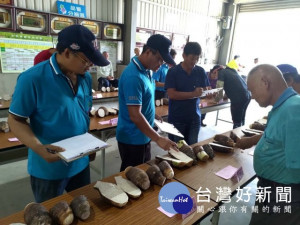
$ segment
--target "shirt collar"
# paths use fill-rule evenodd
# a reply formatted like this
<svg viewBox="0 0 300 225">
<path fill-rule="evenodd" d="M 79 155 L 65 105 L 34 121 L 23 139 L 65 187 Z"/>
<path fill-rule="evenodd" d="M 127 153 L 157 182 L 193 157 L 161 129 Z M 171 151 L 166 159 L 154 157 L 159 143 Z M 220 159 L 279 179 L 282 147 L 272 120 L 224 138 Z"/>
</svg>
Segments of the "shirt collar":
<svg viewBox="0 0 300 225">
<path fill-rule="evenodd" d="M 165 63 L 161 65 L 161 67 L 166 68 L 168 69 L 169 67 L 167 63 Z"/>
<path fill-rule="evenodd" d="M 53 53 L 50 59 L 50 64 L 54 71 L 56 75 L 62 74 L 60 75 L 66 76 L 61 70 L 57 62 L 56 57 L 57 53 L 55 53 L 57 52 Z M 85 78 L 85 73 L 84 76 L 79 76 L 77 77 Z"/>
<path fill-rule="evenodd" d="M 146 69 L 142 64 L 138 58 L 137 56 L 133 57 L 132 60 L 133 62 L 139 70 L 143 73 L 148 74 L 150 70 Z"/>
<path fill-rule="evenodd" d="M 272 110 L 273 110 L 277 108 L 282 104 L 289 98 L 292 96 L 297 95 L 297 91 L 296 93 L 293 88 L 289 87 L 285 89 L 285 90 L 278 99 L 275 103 Z"/>
<path fill-rule="evenodd" d="M 56 58 L 56 54 L 57 54 L 55 51 L 54 55 L 53 53 L 50 59 L 50 64 L 52 67 L 56 75 L 63 74 L 58 64 Z"/>
</svg>

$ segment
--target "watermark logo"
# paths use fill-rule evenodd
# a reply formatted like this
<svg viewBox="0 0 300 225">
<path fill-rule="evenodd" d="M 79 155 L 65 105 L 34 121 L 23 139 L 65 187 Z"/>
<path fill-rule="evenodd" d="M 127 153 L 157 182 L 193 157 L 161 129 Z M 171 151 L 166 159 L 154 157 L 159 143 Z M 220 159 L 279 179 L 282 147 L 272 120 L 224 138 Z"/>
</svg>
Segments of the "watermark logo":
<svg viewBox="0 0 300 225">
<path fill-rule="evenodd" d="M 187 187 L 182 184 L 178 182 L 172 182 L 163 186 L 159 193 L 158 199 L 161 207 L 166 211 L 173 214 L 179 213 L 180 214 L 185 214 L 191 211 L 191 210 L 193 206 L 193 201 L 187 188 Z"/>
</svg>

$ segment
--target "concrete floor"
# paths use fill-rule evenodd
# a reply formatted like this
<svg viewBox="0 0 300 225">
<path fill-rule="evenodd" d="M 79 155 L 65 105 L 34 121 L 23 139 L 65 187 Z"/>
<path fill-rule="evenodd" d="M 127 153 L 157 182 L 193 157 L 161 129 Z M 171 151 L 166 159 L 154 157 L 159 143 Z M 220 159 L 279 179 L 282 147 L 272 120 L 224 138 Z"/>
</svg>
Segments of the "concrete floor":
<svg viewBox="0 0 300 225">
<path fill-rule="evenodd" d="M 1 204 L 0 211 L 0 218 L 4 217 L 24 209 L 25 206 L 30 202 L 34 201 L 30 186 L 30 180 L 27 171 L 27 160 L 25 159 L 0 165 L 0 200 Z M 234 196 L 231 204 L 226 204 L 227 213 L 222 213 L 220 217 L 220 225 L 230 225 L 228 224 L 243 225 L 248 224 L 251 216 L 251 207 L 254 203 L 254 199 L 251 199 L 249 203 L 237 203 Z M 216 112 L 212 112 L 207 114 L 205 121 L 208 127 L 202 127 L 199 136 L 199 141 L 209 138 L 218 133 L 222 133 L 232 129 L 232 124 L 220 121 L 216 127 L 215 124 Z M 105 172 L 104 177 L 109 176 L 118 172 L 120 167 L 121 162 L 115 138 L 111 138 L 107 141 L 111 146 L 106 149 Z M 265 116 L 270 109 L 263 109 L 258 106 L 256 102 L 251 101 L 246 116 L 246 123 L 251 123 Z M 91 163 L 91 178 L 93 182 L 99 180 L 101 174 L 100 167 L 100 157 L 97 156 L 95 161 Z M 220 110 L 219 117 L 225 120 L 231 120 L 231 115 L 229 109 Z M 152 145 L 152 158 L 157 154 L 164 154 L 164 151 L 159 148 L 154 142 Z M 256 193 L 256 180 L 255 180 L 249 184 L 251 192 Z M 239 209 L 242 205 L 247 205 L 247 213 L 242 213 Z M 211 215 L 204 220 L 199 224 L 210 224 Z M 230 206 L 238 208 L 237 213 L 229 212 L 229 211 Z"/>
</svg>

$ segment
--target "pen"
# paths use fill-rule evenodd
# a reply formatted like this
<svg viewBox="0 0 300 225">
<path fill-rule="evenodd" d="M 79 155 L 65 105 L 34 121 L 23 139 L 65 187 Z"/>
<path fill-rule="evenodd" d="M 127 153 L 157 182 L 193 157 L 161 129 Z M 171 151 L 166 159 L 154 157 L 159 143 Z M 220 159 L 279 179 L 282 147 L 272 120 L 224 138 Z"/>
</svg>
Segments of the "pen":
<svg viewBox="0 0 300 225">
<path fill-rule="evenodd" d="M 53 154 L 57 153 L 56 152 L 56 151 L 48 148 L 45 149 L 50 153 Z"/>
<path fill-rule="evenodd" d="M 46 148 L 47 151 L 52 154 L 56 154 L 56 151 L 48 148 Z M 68 166 L 68 163 L 62 159 L 61 159 L 66 166 Z"/>
</svg>

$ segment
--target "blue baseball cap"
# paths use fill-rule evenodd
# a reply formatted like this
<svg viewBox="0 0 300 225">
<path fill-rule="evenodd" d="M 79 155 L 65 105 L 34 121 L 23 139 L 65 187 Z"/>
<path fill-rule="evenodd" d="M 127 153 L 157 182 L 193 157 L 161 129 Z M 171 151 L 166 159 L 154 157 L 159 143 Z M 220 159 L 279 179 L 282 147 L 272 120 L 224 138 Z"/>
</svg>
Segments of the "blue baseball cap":
<svg viewBox="0 0 300 225">
<path fill-rule="evenodd" d="M 277 67 L 281 72 L 283 75 L 286 74 L 298 74 L 298 73 L 297 69 L 293 66 L 289 64 L 279 64 L 281 65 L 277 65 Z"/>
<path fill-rule="evenodd" d="M 288 81 L 291 79 L 289 78 L 293 78 L 294 81 L 299 82 L 300 82 L 300 75 L 298 73 L 297 69 L 293 66 L 289 64 L 281 64 L 276 67 L 282 72 L 280 73 L 282 73 L 285 80 Z"/>
<path fill-rule="evenodd" d="M 171 44 L 172 44 L 171 41 L 164 36 L 159 34 L 157 34 L 150 36 L 150 37 L 147 41 L 146 45 L 151 48 L 158 51 L 162 57 L 165 62 L 169 64 L 175 65 L 176 64 L 173 59 L 171 55 L 170 56 Z"/>
<path fill-rule="evenodd" d="M 102 55 L 97 47 L 95 35 L 87 28 L 81 25 L 72 25 L 65 28 L 61 31 L 58 34 L 58 41 L 57 45 L 60 45 L 68 48 L 75 52 L 82 52 L 90 61 L 96 65 L 101 66 L 105 66 L 109 65 L 109 61 L 105 59 L 103 55 Z"/>
</svg>

